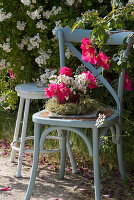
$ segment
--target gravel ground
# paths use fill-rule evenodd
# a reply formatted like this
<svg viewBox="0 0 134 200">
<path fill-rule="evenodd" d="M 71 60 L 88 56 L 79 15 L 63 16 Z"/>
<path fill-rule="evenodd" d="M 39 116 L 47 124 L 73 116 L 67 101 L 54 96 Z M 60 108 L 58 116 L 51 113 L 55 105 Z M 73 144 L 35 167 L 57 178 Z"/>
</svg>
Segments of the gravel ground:
<svg viewBox="0 0 134 200">
<path fill-rule="evenodd" d="M 73 175 L 72 174 L 66 175 L 64 180 L 59 180 L 58 177 L 58 173 L 51 169 L 46 165 L 46 166 L 43 165 L 38 168 L 38 174 L 37 176 L 33 194 L 31 198 L 31 200 L 80 200 L 93 199 L 88 196 L 87 198 L 87 193 L 89 186 L 89 182 L 84 179 L 77 174 Z M 0 200 L 24 200 L 29 181 L 31 171 L 31 167 L 27 162 L 23 164 L 22 173 L 22 178 L 16 178 L 17 164 L 18 163 L 10 163 L 10 156 L 8 155 L 3 155 L 1 151 L 0 156 L 0 188 L 11 188 L 11 190 L 9 191 L 1 191 L 0 189 Z"/>
</svg>

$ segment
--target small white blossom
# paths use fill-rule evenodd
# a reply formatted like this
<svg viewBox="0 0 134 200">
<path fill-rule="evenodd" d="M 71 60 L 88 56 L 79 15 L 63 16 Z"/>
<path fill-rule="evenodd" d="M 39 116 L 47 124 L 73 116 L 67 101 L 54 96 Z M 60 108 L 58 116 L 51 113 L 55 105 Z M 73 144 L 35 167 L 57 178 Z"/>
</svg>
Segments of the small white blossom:
<svg viewBox="0 0 134 200">
<path fill-rule="evenodd" d="M 28 44 L 28 49 L 29 51 L 35 48 L 39 48 L 39 44 L 41 43 L 41 40 L 39 36 L 39 33 L 37 33 L 37 35 L 32 38 L 29 39 L 30 44 Z"/>
<path fill-rule="evenodd" d="M 4 51 L 9 52 L 11 51 L 10 44 L 11 43 L 4 43 L 2 47 Z"/>
<path fill-rule="evenodd" d="M 7 95 L 3 94 L 1 95 L 0 96 L 0 103 L 4 102 L 6 98 L 6 96 Z"/>
<path fill-rule="evenodd" d="M 36 3 L 36 0 L 32 0 L 32 3 Z"/>
<path fill-rule="evenodd" d="M 11 17 L 12 15 L 12 13 L 10 11 L 7 15 L 5 14 L 7 13 L 3 12 L 3 8 L 1 9 L 0 10 L 0 21 L 3 21 Z"/>
<path fill-rule="evenodd" d="M 54 29 L 52 29 L 53 36 L 54 35 L 56 35 L 56 32 L 58 28 L 62 28 L 61 21 L 61 20 L 55 22 L 56 25 Z"/>
<path fill-rule="evenodd" d="M 41 68 L 41 65 L 45 65 L 48 63 L 45 61 L 51 57 L 48 55 L 48 51 L 47 53 L 43 51 L 38 52 L 41 54 L 35 59 L 35 61 Z"/>
<path fill-rule="evenodd" d="M 43 13 L 43 17 L 46 17 L 44 18 L 49 19 L 51 17 L 52 13 L 53 12 L 48 10 L 44 12 Z"/>
<path fill-rule="evenodd" d="M 31 4 L 31 0 L 21 0 L 21 1 L 24 5 L 29 6 Z"/>
<path fill-rule="evenodd" d="M 46 28 L 48 27 L 43 24 L 43 20 L 40 20 L 36 25 L 36 27 L 41 29 L 42 30 L 48 29 Z"/>
<path fill-rule="evenodd" d="M 20 66 L 22 67 L 19 69 L 24 70 L 24 66 Z"/>
<path fill-rule="evenodd" d="M 3 60 L 0 60 L 0 71 L 9 66 L 10 66 L 10 63 L 8 61 L 7 63 L 5 59 L 1 59 Z"/>
<path fill-rule="evenodd" d="M 35 11 L 31 12 L 27 11 L 27 15 L 31 17 L 30 18 L 34 20 L 39 19 L 41 18 L 40 11 L 36 9 Z"/>
<path fill-rule="evenodd" d="M 6 42 L 10 42 L 10 38 L 8 38 L 7 37 Z"/>
<path fill-rule="evenodd" d="M 66 0 L 67 4 L 70 6 L 72 6 L 73 5 L 75 1 L 73 0 Z"/>
<path fill-rule="evenodd" d="M 24 30 L 26 25 L 26 23 L 18 21 L 17 22 L 17 27 L 16 25 L 17 29 L 22 30 Z"/>
<path fill-rule="evenodd" d="M 106 117 L 104 114 L 99 113 L 98 118 L 97 118 L 95 126 L 98 128 L 103 124 Z"/>
<path fill-rule="evenodd" d="M 103 3 L 103 0 L 97 0 L 100 2 L 98 3 Z"/>
<path fill-rule="evenodd" d="M 65 55 L 69 60 L 70 56 L 72 56 L 72 52 L 67 48 L 65 52 Z"/>
<path fill-rule="evenodd" d="M 56 75 L 54 75 L 57 71 L 58 70 L 54 70 L 46 69 L 44 74 L 40 75 L 39 79 L 37 79 L 37 82 L 41 84 L 45 84 L 48 83 L 48 79 L 51 84 L 53 82 L 53 79 L 57 78 L 56 77 Z M 51 81 L 52 79 L 52 82 Z"/>
</svg>

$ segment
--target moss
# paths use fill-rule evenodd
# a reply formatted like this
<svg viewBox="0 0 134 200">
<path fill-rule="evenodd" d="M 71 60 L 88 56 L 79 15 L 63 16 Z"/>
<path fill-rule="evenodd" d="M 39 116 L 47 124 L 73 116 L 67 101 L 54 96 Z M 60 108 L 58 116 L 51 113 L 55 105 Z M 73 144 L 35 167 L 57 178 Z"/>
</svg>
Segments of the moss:
<svg viewBox="0 0 134 200">
<path fill-rule="evenodd" d="M 85 99 L 80 99 L 79 103 L 73 103 L 57 104 L 57 103 L 55 98 L 49 99 L 46 103 L 45 108 L 50 111 L 56 113 L 60 115 L 82 115 L 87 114 L 94 110 L 103 110 L 103 108 L 100 103 L 101 102 L 99 102 L 94 99 L 90 99 L 92 98 L 88 97 Z"/>
</svg>

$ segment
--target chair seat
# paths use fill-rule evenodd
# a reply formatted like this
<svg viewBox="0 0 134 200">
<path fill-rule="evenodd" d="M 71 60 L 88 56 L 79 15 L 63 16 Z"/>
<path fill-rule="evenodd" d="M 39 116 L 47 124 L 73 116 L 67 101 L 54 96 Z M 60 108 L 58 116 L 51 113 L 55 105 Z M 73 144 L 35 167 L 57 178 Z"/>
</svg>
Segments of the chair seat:
<svg viewBox="0 0 134 200">
<path fill-rule="evenodd" d="M 57 117 L 52 118 L 48 117 L 49 113 L 47 110 L 43 110 L 39 112 L 38 112 L 33 115 L 33 122 L 43 124 L 56 126 L 60 126 L 61 124 L 68 127 L 75 127 L 86 128 L 90 128 L 95 127 L 96 122 L 97 118 L 92 118 L 94 119 L 88 118 L 90 119 L 86 118 L 85 119 L 80 116 L 79 119 L 74 117 L 73 119 L 68 117 L 64 118 L 55 118 Z M 104 127 L 112 125 L 116 122 L 117 122 L 118 118 L 119 118 L 119 114 L 117 110 L 113 109 L 105 109 L 104 114 L 106 117 L 101 127 Z"/>
<path fill-rule="evenodd" d="M 18 96 L 22 98 L 37 99 L 44 99 L 46 98 L 44 90 L 45 87 L 48 87 L 44 85 L 43 87 L 37 87 L 36 83 L 24 83 L 26 84 L 21 84 L 16 86 L 15 89 L 17 93 Z"/>
</svg>

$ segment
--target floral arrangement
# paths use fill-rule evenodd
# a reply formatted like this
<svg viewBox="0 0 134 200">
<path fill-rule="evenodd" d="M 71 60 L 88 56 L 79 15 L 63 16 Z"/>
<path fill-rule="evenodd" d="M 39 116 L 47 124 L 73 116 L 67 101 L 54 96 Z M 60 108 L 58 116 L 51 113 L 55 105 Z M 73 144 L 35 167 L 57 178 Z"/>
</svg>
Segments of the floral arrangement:
<svg viewBox="0 0 134 200">
<path fill-rule="evenodd" d="M 89 94 L 91 90 L 97 88 L 97 84 L 96 79 L 91 73 L 85 66 L 82 65 L 77 68 L 75 73 L 73 73 L 71 69 L 67 67 L 64 67 L 60 69 L 60 71 L 59 75 L 52 75 L 49 79 L 49 81 L 48 88 L 44 88 L 45 92 L 45 95 L 49 98 L 50 98 L 46 103 L 44 108 L 51 112 L 60 115 L 80 115 L 89 114 L 91 110 L 92 111 L 96 111 L 95 113 L 97 114 L 97 110 L 103 110 L 103 108 L 101 104 L 97 101 L 91 98 Z"/>
<path fill-rule="evenodd" d="M 61 101 L 65 100 L 64 99 L 68 100 L 70 95 L 72 94 L 74 95 L 78 94 L 79 96 L 87 94 L 88 90 L 88 89 L 92 89 L 97 87 L 96 84 L 96 78 L 92 75 L 90 71 L 84 71 L 80 74 L 72 76 L 72 72 L 70 68 L 66 67 L 64 67 L 60 69 L 60 73 L 58 76 L 54 75 L 55 76 L 50 77 L 49 81 L 50 83 L 48 88 L 44 88 L 45 92 L 46 91 L 45 95 L 50 98 L 55 97 L 53 96 L 58 96 Z"/>
</svg>

